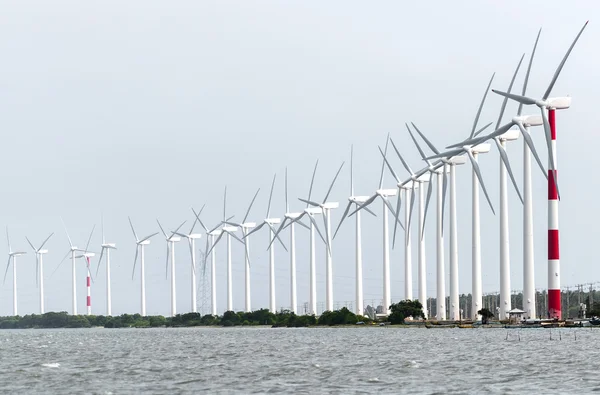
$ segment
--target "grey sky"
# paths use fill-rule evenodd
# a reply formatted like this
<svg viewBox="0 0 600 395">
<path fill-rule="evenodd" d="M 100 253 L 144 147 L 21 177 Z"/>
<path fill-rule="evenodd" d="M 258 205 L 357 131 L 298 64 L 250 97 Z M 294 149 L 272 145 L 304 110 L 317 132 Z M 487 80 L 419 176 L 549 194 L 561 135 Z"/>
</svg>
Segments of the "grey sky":
<svg viewBox="0 0 600 395">
<path fill-rule="evenodd" d="M 203 217 L 210 227 L 221 219 L 223 186 L 229 185 L 228 212 L 240 220 L 257 187 L 262 187 L 250 218 L 259 222 L 265 213 L 272 174 L 278 174 L 272 212 L 283 215 L 283 171 L 288 165 L 292 209 L 303 207 L 295 198 L 306 195 L 314 160 L 320 159 L 314 196 L 321 198 L 341 161 L 348 161 L 331 196 L 344 207 L 349 190 L 349 149 L 355 145 L 355 193 L 369 195 L 377 186 L 381 161 L 377 148 L 390 132 L 414 168 L 423 167 L 403 124 L 413 120 L 440 148 L 467 136 L 488 78 L 497 72 L 493 87 L 504 90 L 522 53 L 529 55 L 539 26 L 543 28 L 528 91 L 533 97 L 543 92 L 563 54 L 585 20 L 591 19 L 553 91 L 553 95 L 573 95 L 573 108 L 557 115 L 561 202 L 561 256 L 563 285 L 600 280 L 594 253 L 597 181 L 584 172 L 598 168 L 595 95 L 598 90 L 596 45 L 600 38 L 596 24 L 600 6 L 592 1 L 566 4 L 557 1 L 436 3 L 382 2 L 368 5 L 362 2 L 168 2 L 152 1 L 58 2 L 5 2 L 0 17 L 0 94 L 4 191 L 0 224 L 9 226 L 14 248 L 25 249 L 25 234 L 37 244 L 54 231 L 46 261 L 46 310 L 70 310 L 70 263 L 66 262 L 50 276 L 69 246 L 60 221 L 62 215 L 76 244 L 84 245 L 91 228 L 104 211 L 107 241 L 117 243 L 118 250 L 113 256 L 113 314 L 139 311 L 139 275 L 130 280 L 135 244 L 126 220 L 129 214 L 141 235 L 157 231 L 156 218 L 172 229 L 185 219 L 191 224 L 191 208 L 207 204 Z M 334 242 L 334 301 L 354 300 L 354 230 L 349 220 Z M 465 293 L 471 290 L 470 165 L 459 168 L 459 236 L 460 290 Z M 148 314 L 169 314 L 169 284 L 165 277 L 165 243 L 157 236 L 147 250 Z M 376 203 L 378 218 L 364 218 L 365 299 L 381 301 L 381 207 Z M 481 196 L 483 292 L 498 291 L 498 216 L 494 217 Z M 546 287 L 546 185 L 542 173 L 534 166 L 536 288 Z M 260 231 L 252 240 L 253 308 L 268 307 L 267 234 Z M 510 189 L 512 289 L 522 288 L 521 209 L 517 195 Z M 18 262 L 20 313 L 38 312 L 32 252 Z M 190 311 L 189 250 L 181 243 L 177 248 L 178 311 Z M 308 301 L 308 232 L 298 229 L 298 301 Z M 289 256 L 277 245 L 277 306 L 289 306 Z M 495 148 L 479 160 L 494 204 L 498 204 L 498 155 Z M 401 242 L 391 254 L 393 300 L 404 298 L 403 250 Z M 428 215 L 427 249 L 428 295 L 435 296 L 434 210 Z M 234 309 L 243 309 L 243 249 L 234 244 Z M 225 244 L 218 247 L 218 310 L 225 308 Z M 105 313 L 105 276 L 103 268 L 92 289 L 93 312 Z M 12 314 L 12 280 L 0 287 L 0 315 Z M 490 93 L 480 124 L 497 120 L 501 99 Z M 518 179 L 521 183 L 522 140 L 507 147 Z M 318 244 L 318 301 L 324 301 L 324 248 Z M 85 311 L 85 273 L 83 262 L 78 269 L 79 311 Z M 541 129 L 533 136 L 540 152 L 545 152 Z M 416 295 L 416 246 L 413 242 L 413 280 Z M 397 172 L 406 177 L 398 159 L 390 156 Z M 99 226 L 92 247 L 99 251 Z M 516 105 L 510 104 L 505 119 L 515 113 Z M 342 213 L 342 207 L 334 213 L 334 228 Z M 385 186 L 395 186 L 387 172 Z"/>
</svg>

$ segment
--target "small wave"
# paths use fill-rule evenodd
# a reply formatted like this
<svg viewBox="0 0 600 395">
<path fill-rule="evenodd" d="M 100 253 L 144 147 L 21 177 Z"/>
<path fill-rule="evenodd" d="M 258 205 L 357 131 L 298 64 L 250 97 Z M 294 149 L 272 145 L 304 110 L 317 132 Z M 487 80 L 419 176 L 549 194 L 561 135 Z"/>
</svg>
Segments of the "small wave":
<svg viewBox="0 0 600 395">
<path fill-rule="evenodd" d="M 318 364 L 313 364 L 313 367 L 319 368 L 322 367 Z"/>
<path fill-rule="evenodd" d="M 46 364 L 42 364 L 41 366 L 51 368 L 56 368 L 60 367 L 60 363 L 44 363 Z"/>
<path fill-rule="evenodd" d="M 372 378 L 370 378 L 366 381 L 372 383 L 381 381 L 376 377 Z"/>
</svg>

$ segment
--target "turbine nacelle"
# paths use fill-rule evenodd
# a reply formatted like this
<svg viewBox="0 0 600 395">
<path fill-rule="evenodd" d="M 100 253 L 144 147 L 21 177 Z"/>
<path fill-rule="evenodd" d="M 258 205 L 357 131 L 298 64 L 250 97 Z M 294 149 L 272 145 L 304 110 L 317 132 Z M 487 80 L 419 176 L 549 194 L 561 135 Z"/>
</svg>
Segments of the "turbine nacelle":
<svg viewBox="0 0 600 395">
<path fill-rule="evenodd" d="M 369 198 L 369 196 L 352 196 L 348 198 L 349 201 L 357 203 L 362 203 L 366 202 Z"/>
<path fill-rule="evenodd" d="M 186 238 L 193 239 L 199 239 L 203 236 L 200 234 L 190 234 L 186 236 L 188 237 Z"/>
<path fill-rule="evenodd" d="M 396 196 L 397 192 L 397 190 L 395 189 L 380 189 L 376 191 L 376 194 L 382 197 Z"/>
<path fill-rule="evenodd" d="M 454 156 L 450 158 L 447 159 L 448 164 L 455 165 L 461 165 L 465 164 L 467 159 L 463 156 L 462 155 L 458 156 Z"/>
<path fill-rule="evenodd" d="M 487 153 L 491 150 L 491 145 L 488 143 L 482 143 L 475 146 L 469 147 L 465 147 L 465 150 L 469 150 L 473 153 L 481 154 L 482 153 Z"/>
<path fill-rule="evenodd" d="M 562 97 L 548 98 L 545 102 L 547 108 L 552 109 L 560 110 L 561 109 L 566 109 L 570 108 L 572 98 L 567 96 L 568 97 Z"/>
<path fill-rule="evenodd" d="M 222 230 L 220 229 L 216 229 L 214 230 L 209 232 L 208 235 L 213 236 L 219 236 L 222 232 Z M 237 228 L 236 229 L 237 231 Z"/>
<path fill-rule="evenodd" d="M 323 209 L 336 209 L 339 207 L 339 203 L 337 202 L 325 202 L 327 203 L 323 203 L 322 206 Z"/>
<path fill-rule="evenodd" d="M 518 128 L 514 129 L 511 128 L 506 132 L 498 137 L 499 140 L 504 141 L 511 141 L 516 140 L 518 139 L 520 135 L 520 131 Z M 540 119 L 541 121 L 541 116 Z"/>
<path fill-rule="evenodd" d="M 151 241 L 149 240 L 143 240 L 143 241 L 136 243 L 139 245 L 149 245 Z"/>
<path fill-rule="evenodd" d="M 181 237 L 176 236 L 172 236 L 168 238 L 167 241 L 172 242 L 179 242 L 181 239 Z"/>
<path fill-rule="evenodd" d="M 256 223 L 254 222 L 248 222 L 246 223 L 240 224 L 240 228 L 241 227 L 244 229 L 248 229 L 256 227 Z"/>
<path fill-rule="evenodd" d="M 308 207 L 310 208 L 306 208 L 305 211 L 307 214 L 312 215 L 322 214 L 322 209 L 319 207 Z"/>
<path fill-rule="evenodd" d="M 303 213 L 286 213 L 284 214 L 285 218 L 292 219 L 292 220 L 297 218 Z"/>
<path fill-rule="evenodd" d="M 46 249 L 42 250 L 39 250 L 35 253 L 40 254 L 44 254 L 48 253 L 48 250 Z"/>
<path fill-rule="evenodd" d="M 224 226 L 222 229 L 222 231 L 227 232 L 236 232 L 238 229 L 238 227 L 232 226 Z"/>
<path fill-rule="evenodd" d="M 114 243 L 106 243 L 101 245 L 102 248 L 107 248 L 116 249 L 116 244 Z"/>
<path fill-rule="evenodd" d="M 418 187 L 418 182 L 408 181 L 407 182 L 403 184 L 401 183 L 398 184 L 398 187 L 404 189 L 408 190 L 413 189 L 413 183 L 414 185 L 414 189 L 417 189 Z"/>
<path fill-rule="evenodd" d="M 520 123 L 524 125 L 525 126 L 539 126 L 543 125 L 543 120 L 541 116 L 542 115 L 527 115 L 525 116 L 516 116 L 512 119 L 515 124 L 519 124 Z"/>
</svg>

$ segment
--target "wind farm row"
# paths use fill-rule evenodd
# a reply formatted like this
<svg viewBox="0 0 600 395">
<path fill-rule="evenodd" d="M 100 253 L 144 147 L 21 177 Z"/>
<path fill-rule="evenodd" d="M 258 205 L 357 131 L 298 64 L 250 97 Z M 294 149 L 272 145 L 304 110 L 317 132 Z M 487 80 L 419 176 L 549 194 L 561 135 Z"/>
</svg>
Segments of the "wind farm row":
<svg viewBox="0 0 600 395">
<path fill-rule="evenodd" d="M 131 218 L 127 218 L 135 243 L 132 278 L 139 278 L 139 313 L 146 317 L 146 247 L 161 235 L 166 245 L 165 277 L 170 281 L 170 315 L 178 315 L 175 247 L 180 241 L 188 242 L 192 313 L 198 311 L 198 276 L 210 276 L 210 312 L 217 315 L 217 288 L 226 287 L 226 310 L 234 310 L 233 243 L 239 243 L 244 248 L 244 311 L 252 311 L 253 239 L 258 232 L 268 232 L 268 307 L 272 311 L 277 310 L 276 267 L 284 261 L 289 265 L 289 305 L 294 313 L 298 313 L 298 294 L 296 229 L 306 229 L 309 235 L 308 314 L 318 314 L 317 304 L 324 300 L 325 310 L 334 310 L 336 236 L 341 228 L 353 222 L 355 266 L 354 276 L 355 294 L 354 309 L 357 314 L 364 314 L 364 273 L 362 246 L 363 215 L 374 216 L 381 220 L 382 278 L 380 293 L 385 315 L 392 303 L 392 281 L 390 269 L 390 249 L 398 247 L 403 249 L 404 290 L 402 298 L 421 301 L 425 308 L 425 317 L 431 317 L 426 307 L 428 292 L 425 234 L 435 233 L 436 320 L 460 320 L 459 283 L 459 262 L 457 199 L 466 199 L 465 191 L 457 190 L 456 178 L 462 164 L 471 167 L 471 269 L 472 319 L 479 319 L 478 311 L 483 308 L 481 247 L 480 190 L 494 215 L 497 210 L 485 184 L 499 182 L 499 204 L 497 216 L 499 230 L 498 247 L 499 263 L 496 273 L 500 279 L 499 314 L 502 319 L 515 307 L 523 308 L 525 318 L 545 317 L 561 319 L 559 233 L 558 218 L 560 193 L 557 174 L 557 128 L 556 111 L 570 108 L 571 96 L 552 96 L 553 88 L 575 45 L 586 27 L 585 23 L 562 58 L 544 92 L 532 98 L 527 90 L 541 29 L 526 62 L 526 54 L 520 56 L 508 86 L 503 89 L 493 89 L 495 74 L 487 81 L 471 127 L 460 142 L 447 142 L 445 148 L 429 140 L 428 133 L 412 122 L 405 123 L 406 132 L 389 137 L 377 148 L 382 162 L 376 191 L 355 190 L 354 175 L 355 167 L 354 150 L 350 151 L 349 164 L 342 163 L 331 171 L 331 180 L 324 196 L 314 196 L 315 177 L 319 167 L 318 159 L 312 170 L 312 178 L 305 196 L 288 196 L 288 178 L 287 167 L 284 175 L 285 211 L 276 213 L 271 209 L 278 175 L 273 176 L 264 218 L 257 220 L 252 211 L 260 190 L 250 191 L 251 198 L 242 218 L 227 212 L 227 186 L 224 193 L 222 217 L 218 223 L 208 226 L 203 218 L 205 207 L 191 209 L 190 218 L 175 228 L 166 228 L 157 220 L 157 232 L 140 234 Z M 83 249 L 74 244 L 63 222 L 70 247 L 55 270 L 66 262 L 70 262 L 72 274 L 72 314 L 78 314 L 77 269 L 84 261 L 87 287 L 86 314 L 92 314 L 91 286 L 103 265 L 106 282 L 106 315 L 112 315 L 111 254 L 118 246 L 106 239 L 103 222 L 100 251 L 91 243 L 95 229 L 94 225 Z M 548 312 L 536 311 L 534 271 L 533 206 L 542 204 L 539 196 L 533 197 L 532 178 L 532 160 L 548 181 L 548 195 L 543 197 L 548 207 Z M 511 299 L 511 272 L 509 222 L 508 200 L 509 180 L 523 206 L 515 210 L 522 213 L 522 259 L 523 287 L 523 306 L 513 306 Z M 39 295 L 39 313 L 45 313 L 44 260 L 52 233 L 39 243 L 26 239 L 36 260 L 36 282 Z M 26 251 L 13 251 L 7 229 L 8 257 L 4 278 L 13 277 L 13 314 L 18 315 L 17 261 Z M 496 121 L 480 126 L 480 118 L 490 91 L 504 98 Z M 522 185 L 517 182 L 507 151 L 509 143 L 522 138 Z M 492 152 L 492 144 L 497 151 L 500 168 L 498 180 L 483 174 L 479 164 L 482 155 Z M 217 283 L 216 252 L 222 243 L 226 243 L 226 284 Z M 349 172 L 349 195 L 338 200 L 331 197 L 334 187 L 345 170 Z M 424 164 L 419 170 L 411 167 L 402 151 L 410 148 L 417 151 Z M 544 132 L 546 147 L 536 147 L 530 131 L 537 126 Z M 413 292 L 413 246 L 415 242 L 417 259 L 417 293 Z M 425 226 L 431 204 L 436 217 L 435 228 Z M 506 122 L 508 102 L 518 104 L 518 110 Z M 317 281 L 325 281 L 325 295 L 317 295 Z M 389 172 L 395 181 L 392 187 L 384 185 L 384 176 Z M 317 247 L 322 241 L 324 248 L 323 263 L 317 256 Z M 524 71 L 523 86 L 515 87 L 517 76 Z M 405 179 L 394 165 L 397 160 L 408 175 Z M 341 200 L 344 211 L 336 222 L 333 213 L 340 208 Z M 324 278 L 318 278 L 317 266 L 324 264 Z M 280 246 L 288 256 L 284 259 L 275 253 Z M 374 209 L 374 203 L 381 204 L 380 211 Z M 449 251 L 444 250 L 447 236 Z M 547 164 L 541 160 L 545 153 Z"/>
</svg>

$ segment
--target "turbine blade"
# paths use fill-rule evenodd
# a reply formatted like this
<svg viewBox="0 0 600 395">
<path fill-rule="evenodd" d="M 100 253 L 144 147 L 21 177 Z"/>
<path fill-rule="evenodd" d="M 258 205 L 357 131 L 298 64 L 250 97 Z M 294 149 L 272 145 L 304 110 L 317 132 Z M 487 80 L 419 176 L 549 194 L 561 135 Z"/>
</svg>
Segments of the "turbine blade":
<svg viewBox="0 0 600 395">
<path fill-rule="evenodd" d="M 508 88 L 507 93 L 511 93 L 513 85 L 525 55 L 524 53 L 521 57 L 519 62 L 516 68 Z M 502 120 L 505 109 L 507 104 L 508 99 L 509 98 L 505 96 L 502 103 L 501 109 L 495 128 L 498 129 Z"/>
<path fill-rule="evenodd" d="M 136 250 L 135 254 L 133 267 L 132 274 L 132 281 L 134 277 L 136 264 L 138 256 L 139 250 L 142 247 L 136 244 Z"/>
<path fill-rule="evenodd" d="M 226 232 L 221 232 L 217 238 L 208 251 L 206 255 L 207 257 L 210 253 L 222 238 L 225 233 Z"/>
<path fill-rule="evenodd" d="M 480 104 L 474 120 L 470 137 L 471 138 L 474 136 L 480 116 L 485 101 L 495 75 L 495 73 L 494 72 L 488 84 Z"/>
<path fill-rule="evenodd" d="M 428 160 L 440 158 L 450 158 L 450 157 L 465 153 L 463 148 L 459 148 L 457 149 L 456 149 L 444 152 L 430 156 L 427 158 Z"/>
<path fill-rule="evenodd" d="M 423 224 L 420 230 L 421 234 L 421 239 L 423 239 L 426 220 L 427 216 L 428 208 L 429 205 L 432 192 L 432 185 L 433 183 L 430 178 L 430 181 L 428 182 L 428 186 L 426 198 L 426 202 L 424 210 L 424 215 Z M 431 173 L 434 174 L 436 173 Z"/>
<path fill-rule="evenodd" d="M 500 142 L 498 137 L 493 140 L 495 141 L 503 163 L 510 177 L 514 187 L 522 204 L 524 203 L 522 196 L 519 190 L 518 185 L 513 174 L 507 154 L 505 149 Z"/>
<path fill-rule="evenodd" d="M 337 172 L 332 182 L 329 187 L 328 191 L 323 201 L 324 204 L 327 200 L 338 177 L 343 167 L 345 162 L 342 162 L 342 163 Z"/>
<path fill-rule="evenodd" d="M 352 204 L 354 203 L 351 201 L 349 201 L 347 205 L 339 223 L 334 233 L 333 238 L 334 240 L 344 220 L 348 214 Z"/>
<path fill-rule="evenodd" d="M 382 165 L 380 177 L 378 189 L 381 189 L 383 184 L 384 176 L 385 163 L 383 162 L 382 161 Z M 386 142 L 384 150 L 384 158 L 387 154 L 388 146 L 390 138 L 390 136 L 389 132 L 386 138 Z"/>
<path fill-rule="evenodd" d="M 257 197 L 259 192 L 260 192 L 260 188 L 259 187 L 250 203 L 250 204 L 242 221 L 242 223 L 245 223 L 249 215 L 251 209 Z"/>
<path fill-rule="evenodd" d="M 416 187 L 415 189 L 416 182 L 415 184 L 414 180 L 411 186 L 411 194 L 410 203 L 409 207 L 404 208 L 408 208 L 409 210 L 409 218 L 408 223 L 406 229 L 407 232 L 410 232 L 411 226 L 412 215 L 414 206 L 415 197 L 416 191 Z"/>
<path fill-rule="evenodd" d="M 267 222 L 263 222 L 257 226 L 244 236 L 244 238 L 245 238 L 256 232 L 262 228 L 265 224 Z"/>
<path fill-rule="evenodd" d="M 379 146 L 378 147 L 378 148 L 383 158 L 384 163 L 385 163 L 395 179 L 396 179 L 397 183 L 399 183 L 401 182 L 399 178 L 393 169 L 390 164 L 387 160 L 386 156 Z"/>
<path fill-rule="evenodd" d="M 26 239 L 29 244 L 33 250 L 34 252 L 38 252 L 37 251 L 29 239 L 26 237 Z"/>
<path fill-rule="evenodd" d="M 10 255 L 9 254 L 8 261 L 5 272 L 4 277 L 3 283 L 4 285 L 7 275 L 9 269 L 12 256 Z"/>
<path fill-rule="evenodd" d="M 89 247 L 90 242 L 93 235 L 93 233 L 95 229 L 95 224 L 94 224 L 91 232 L 89 237 L 85 248 L 85 252 L 87 252 Z"/>
<path fill-rule="evenodd" d="M 377 216 L 372 210 L 367 207 L 363 207 L 364 210 L 372 215 L 372 216 L 377 217 Z"/>
<path fill-rule="evenodd" d="M 287 167 L 286 165 L 285 172 L 285 183 L 284 181 L 285 189 L 285 205 L 286 213 L 289 212 L 288 195 L 288 180 L 287 171 Z"/>
<path fill-rule="evenodd" d="M 330 255 L 332 254 L 329 241 L 329 234 L 327 226 L 327 220 L 328 210 L 323 210 L 322 215 L 325 233 L 325 243 L 327 250 Z"/>
<path fill-rule="evenodd" d="M 530 151 L 533 155 L 539 167 L 546 178 L 548 177 L 548 173 L 538 155 L 531 137 L 530 133 L 524 128 L 523 124 L 519 123 L 517 123 L 518 126 L 525 141 L 528 146 Z"/>
<path fill-rule="evenodd" d="M 388 209 L 391 213 L 393 218 L 397 217 L 393 207 L 389 201 L 387 197 L 385 198 L 382 197 L 384 203 Z M 405 229 L 404 226 L 401 221 L 398 221 L 399 225 L 404 229 Z"/>
<path fill-rule="evenodd" d="M 157 218 L 157 222 L 161 231 L 165 238 L 166 239 L 168 239 L 168 237 L 166 233 L 163 228 L 158 219 Z"/>
<path fill-rule="evenodd" d="M 192 207 L 192 210 L 196 218 L 201 225 L 204 229 L 206 233 L 209 233 L 209 231 L 207 227 L 205 225 L 200 218 L 200 215 L 203 209 L 204 209 L 204 205 L 198 214 Z"/>
<path fill-rule="evenodd" d="M 140 241 L 139 240 L 134 229 L 132 222 L 129 216 L 128 217 L 129 223 L 135 238 L 136 242 Z"/>
<path fill-rule="evenodd" d="M 439 151 L 425 135 L 413 124 L 413 126 L 422 139 L 423 139 L 430 149 L 430 150 L 436 154 L 437 154 L 441 153 Z"/>
<path fill-rule="evenodd" d="M 413 175 L 413 172 L 407 163 L 401 155 L 398 150 L 395 144 L 391 138 L 390 140 L 392 144 L 393 148 L 400 159 L 403 165 L 409 174 Z"/>
<path fill-rule="evenodd" d="M 44 241 L 41 245 L 38 250 L 41 250 L 48 241 L 53 235 L 55 233 L 51 233 Z M 31 243 L 30 244 L 31 246 Z M 35 251 L 35 248 L 34 249 Z"/>
<path fill-rule="evenodd" d="M 141 243 L 159 234 L 159 232 L 156 232 L 140 240 L 138 243 Z"/>
<path fill-rule="evenodd" d="M 484 183 L 483 180 L 481 173 L 480 168 L 471 151 L 467 151 L 469 159 L 470 159 L 472 165 L 480 184 L 486 198 L 494 215 L 495 215 L 495 212 L 491 201 Z"/>
<path fill-rule="evenodd" d="M 223 208 L 223 219 L 225 222 L 226 214 L 226 204 L 227 190 L 227 186 L 225 186 L 224 191 Z"/>
<path fill-rule="evenodd" d="M 323 242 L 327 245 L 326 241 L 318 227 L 316 221 L 312 215 L 308 215 L 309 218 L 311 223 L 312 223 L 319 236 L 320 236 Z"/>
<path fill-rule="evenodd" d="M 353 175 L 353 145 L 351 145 L 351 149 L 350 168 L 350 196 L 354 196 L 354 192 Z"/>
<path fill-rule="evenodd" d="M 209 237 L 206 237 L 205 250 L 203 256 L 203 271 L 202 275 L 204 276 L 206 272 L 206 265 L 208 257 L 209 247 Z"/>
<path fill-rule="evenodd" d="M 276 179 L 276 173 L 273 178 L 273 179 L 270 192 L 268 205 L 266 217 L 264 218 L 269 218 L 273 192 Z"/>
<path fill-rule="evenodd" d="M 313 172 L 312 179 L 311 177 L 311 182 L 309 190 L 308 199 L 309 201 L 311 198 L 312 190 L 316 173 L 318 165 L 319 160 L 317 159 Z M 308 208 L 308 205 L 307 206 Z"/>
<path fill-rule="evenodd" d="M 269 227 L 274 234 L 274 238 L 275 238 L 279 241 L 281 245 L 287 253 L 288 249 L 287 248 L 279 236 L 280 235 L 275 235 L 276 231 L 272 224 L 268 224 Z"/>
<path fill-rule="evenodd" d="M 299 225 L 300 225 L 305 228 L 305 229 L 310 230 L 310 227 L 303 223 L 304 222 L 299 221 L 295 222 Z"/>
<path fill-rule="evenodd" d="M 55 273 L 65 260 L 71 253 L 70 249 L 65 256 L 64 256 L 51 275 L 52 277 Z"/>
<path fill-rule="evenodd" d="M 61 216 L 61 221 L 65 230 L 65 232 L 67 236 L 70 246 L 70 247 L 74 247 L 73 246 L 71 239 L 69 235 L 65 224 L 63 219 L 62 218 Z"/>
<path fill-rule="evenodd" d="M 310 205 L 316 207 L 320 207 L 321 205 L 321 204 L 310 200 L 299 198 L 297 199 L 301 201 L 302 202 L 307 203 L 307 205 Z"/>
<path fill-rule="evenodd" d="M 242 244 L 245 245 L 245 242 L 232 232 L 226 232 L 236 240 Z"/>
<path fill-rule="evenodd" d="M 401 205 L 402 197 L 401 199 L 402 189 L 398 188 L 397 198 L 396 209 L 394 217 L 394 226 L 392 244 L 392 249 L 396 248 L 395 247 L 395 243 L 397 231 L 397 225 L 401 223 L 399 218 L 399 214 L 401 209 Z"/>
<path fill-rule="evenodd" d="M 183 221 L 175 230 L 173 233 L 177 233 L 187 221 Z"/>
<path fill-rule="evenodd" d="M 166 261 L 166 265 L 165 278 L 168 279 L 168 267 L 169 263 L 170 249 L 170 243 L 171 242 L 167 241 L 167 246 Z"/>
<path fill-rule="evenodd" d="M 8 227 L 6 227 L 6 231 L 7 241 L 9 253 L 13 251 L 12 250 L 11 248 L 9 236 Z"/>
<path fill-rule="evenodd" d="M 523 84 L 522 91 L 522 95 L 525 96 L 526 94 L 527 87 L 530 73 L 534 57 L 539 39 L 541 32 L 541 28 L 540 28 L 532 51 L 525 78 Z M 519 105 L 517 115 L 520 116 L 522 112 L 523 103 L 519 103 Z"/>
<path fill-rule="evenodd" d="M 287 217 L 285 217 L 278 228 L 274 233 L 274 237 L 271 239 L 267 248 L 268 251 L 271 247 L 276 238 L 285 226 L 285 223 L 290 219 Z"/>
<path fill-rule="evenodd" d="M 491 91 L 502 96 L 507 97 L 525 105 L 532 105 L 536 104 L 536 100 L 531 98 L 519 95 L 504 92 L 493 89 Z"/>
<path fill-rule="evenodd" d="M 36 256 L 36 289 L 39 285 L 39 253 L 38 255 L 36 251 L 35 257 Z"/>
<path fill-rule="evenodd" d="M 349 216 L 351 216 L 355 214 L 358 211 L 364 208 L 369 205 L 377 198 L 378 194 L 376 194 L 372 196 L 363 203 L 357 207 L 354 211 L 349 214 Z"/>
<path fill-rule="evenodd" d="M 569 56 L 576 43 L 586 27 L 589 21 L 586 21 L 569 48 L 558 67 L 548 87 L 543 96 L 543 100 L 545 100 L 549 97 L 557 79 Z"/>
<path fill-rule="evenodd" d="M 412 140 L 420 154 L 423 160 L 425 160 L 426 156 L 424 152 L 421 148 L 416 139 L 413 133 L 409 127 L 407 123 L 405 123 L 405 125 L 409 133 Z M 415 129 L 417 129 L 414 123 L 411 122 L 411 123 Z"/>
<path fill-rule="evenodd" d="M 102 240 L 102 244 L 105 244 L 104 226 L 103 215 L 104 214 L 101 214 L 101 226 Z"/>
<path fill-rule="evenodd" d="M 98 261 L 96 273 L 95 275 L 98 276 L 99 269 L 100 265 L 103 255 L 105 248 L 106 247 L 102 247 L 101 250 L 100 256 Z"/>
</svg>

